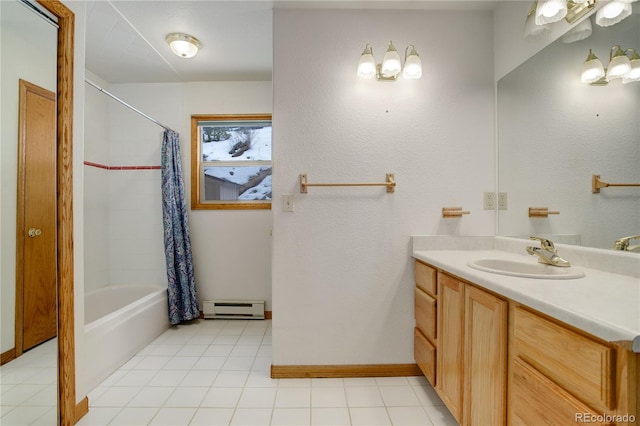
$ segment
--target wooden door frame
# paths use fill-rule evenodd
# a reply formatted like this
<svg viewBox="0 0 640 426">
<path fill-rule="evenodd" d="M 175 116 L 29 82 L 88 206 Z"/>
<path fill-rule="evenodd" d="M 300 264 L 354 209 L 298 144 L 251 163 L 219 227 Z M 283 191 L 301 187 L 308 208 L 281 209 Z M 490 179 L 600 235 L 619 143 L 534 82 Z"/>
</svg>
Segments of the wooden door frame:
<svg viewBox="0 0 640 426">
<path fill-rule="evenodd" d="M 36 0 L 39 4 L 58 18 L 57 63 L 57 245 L 58 323 L 58 424 L 62 426 L 73 425 L 89 409 L 86 397 L 76 407 L 75 358 L 74 300 L 73 205 L 73 96 L 74 74 L 74 44 L 75 14 L 59 0 Z"/>
<path fill-rule="evenodd" d="M 15 343 L 14 347 L 15 353 L 15 357 L 22 356 L 24 344 L 24 295 L 25 285 L 24 281 L 25 261 L 24 257 L 25 243 L 25 214 L 26 210 L 25 201 L 26 184 L 27 178 L 26 173 L 27 151 L 26 147 L 27 141 L 26 117 L 27 99 L 27 93 L 31 92 L 46 98 L 51 101 L 55 101 L 55 94 L 46 89 L 24 80 L 20 79 L 19 84 L 19 114 L 18 165 L 17 192 L 16 249 L 16 285 L 15 298 L 16 302 L 15 307 Z"/>
</svg>

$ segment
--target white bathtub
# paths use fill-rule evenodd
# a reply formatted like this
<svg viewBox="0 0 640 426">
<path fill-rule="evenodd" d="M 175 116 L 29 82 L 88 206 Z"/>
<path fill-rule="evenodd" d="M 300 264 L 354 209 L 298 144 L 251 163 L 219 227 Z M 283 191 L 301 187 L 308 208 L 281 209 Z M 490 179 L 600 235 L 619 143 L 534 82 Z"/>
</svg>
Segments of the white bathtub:
<svg viewBox="0 0 640 426">
<path fill-rule="evenodd" d="M 142 349 L 170 327 L 168 316 L 168 302 L 166 288 L 157 286 L 111 285 L 85 295 L 84 371 L 82 379 L 90 391 Z"/>
</svg>

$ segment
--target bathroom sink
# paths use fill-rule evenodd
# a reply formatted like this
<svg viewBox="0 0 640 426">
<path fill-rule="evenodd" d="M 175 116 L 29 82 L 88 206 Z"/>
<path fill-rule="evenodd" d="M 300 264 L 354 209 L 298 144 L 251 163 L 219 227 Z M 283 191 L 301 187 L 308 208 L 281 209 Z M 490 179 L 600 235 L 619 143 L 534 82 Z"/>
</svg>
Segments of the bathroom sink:
<svg viewBox="0 0 640 426">
<path fill-rule="evenodd" d="M 548 279 L 573 279 L 580 278 L 585 276 L 584 272 L 573 267 L 558 267 L 535 262 L 514 261 L 512 260 L 492 258 L 486 258 L 468 262 L 468 266 L 478 270 L 497 274 L 514 276 L 527 278 Z"/>
</svg>

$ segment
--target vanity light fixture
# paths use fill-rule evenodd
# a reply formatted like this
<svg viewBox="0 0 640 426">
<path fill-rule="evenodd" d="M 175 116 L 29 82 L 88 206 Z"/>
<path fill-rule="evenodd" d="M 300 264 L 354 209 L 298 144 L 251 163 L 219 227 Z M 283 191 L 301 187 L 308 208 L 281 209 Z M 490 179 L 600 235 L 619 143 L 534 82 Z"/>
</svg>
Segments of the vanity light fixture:
<svg viewBox="0 0 640 426">
<path fill-rule="evenodd" d="M 190 35 L 182 33 L 171 33 L 166 36 L 166 41 L 169 45 L 172 52 L 176 55 L 182 58 L 190 58 L 196 55 L 201 45 L 198 39 Z"/>
<path fill-rule="evenodd" d="M 550 25 L 563 19 L 572 25 L 594 8 L 598 0 L 535 0 L 529 10 L 525 23 L 524 34 L 525 38 L 538 37 L 546 35 L 551 31 Z M 586 38 L 591 34 L 583 31 L 580 36 Z"/>
<path fill-rule="evenodd" d="M 381 64 L 376 64 L 372 51 L 372 46 L 367 43 L 359 60 L 357 70 L 357 76 L 363 78 L 371 79 L 375 77 L 379 81 L 396 81 L 401 71 L 404 79 L 419 79 L 422 75 L 422 64 L 420 58 L 413 45 L 409 45 L 405 50 L 405 59 L 403 68 L 400 56 L 392 42 L 390 41 Z"/>
<path fill-rule="evenodd" d="M 597 25 L 604 27 L 611 26 L 618 23 L 632 14 L 632 7 L 631 3 L 638 0 L 614 0 L 608 2 L 596 12 L 595 21 Z"/>
<path fill-rule="evenodd" d="M 582 69 L 581 82 L 594 85 L 605 85 L 615 79 L 622 79 L 623 84 L 640 81 L 640 56 L 634 48 L 622 49 L 619 45 L 615 45 L 610 50 L 610 60 L 609 65 L 606 69 L 590 48 L 590 50 Z"/>
</svg>

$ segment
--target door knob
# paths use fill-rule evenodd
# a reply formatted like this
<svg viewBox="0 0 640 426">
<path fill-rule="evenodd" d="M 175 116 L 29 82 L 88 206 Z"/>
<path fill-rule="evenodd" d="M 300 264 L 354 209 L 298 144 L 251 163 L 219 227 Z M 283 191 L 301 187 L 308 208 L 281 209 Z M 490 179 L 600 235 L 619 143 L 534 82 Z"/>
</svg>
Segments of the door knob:
<svg viewBox="0 0 640 426">
<path fill-rule="evenodd" d="M 42 232 L 41 229 L 31 228 L 28 231 L 28 236 L 33 238 L 34 237 L 40 236 Z"/>
</svg>

